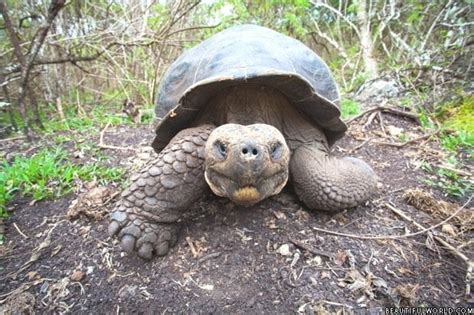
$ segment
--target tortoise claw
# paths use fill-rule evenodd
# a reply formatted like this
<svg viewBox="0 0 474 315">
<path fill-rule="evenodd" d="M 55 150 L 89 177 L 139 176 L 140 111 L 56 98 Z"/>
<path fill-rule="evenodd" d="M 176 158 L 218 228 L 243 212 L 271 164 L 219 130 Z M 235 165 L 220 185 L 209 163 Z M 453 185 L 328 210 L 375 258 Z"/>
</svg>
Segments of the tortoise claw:
<svg viewBox="0 0 474 315">
<path fill-rule="evenodd" d="M 108 229 L 108 233 L 111 237 L 115 235 L 119 232 L 120 228 L 120 224 L 116 221 L 113 221 L 109 224 Z"/>
<path fill-rule="evenodd" d="M 122 249 L 128 253 L 134 252 L 133 251 L 135 247 L 135 237 L 131 236 L 133 235 L 124 235 L 121 240 L 121 245 Z"/>
<path fill-rule="evenodd" d="M 151 243 L 143 243 L 138 250 L 138 254 L 141 258 L 149 260 L 150 259 L 153 257 L 153 251 L 154 251 L 153 247 Z"/>
</svg>

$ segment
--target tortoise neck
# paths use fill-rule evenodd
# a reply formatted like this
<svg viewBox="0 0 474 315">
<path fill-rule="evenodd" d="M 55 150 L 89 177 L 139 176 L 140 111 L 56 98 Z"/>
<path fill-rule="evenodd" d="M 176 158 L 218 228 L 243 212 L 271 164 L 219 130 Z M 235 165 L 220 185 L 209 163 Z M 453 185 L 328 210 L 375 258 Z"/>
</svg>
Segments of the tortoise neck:
<svg viewBox="0 0 474 315">
<path fill-rule="evenodd" d="M 221 123 L 233 123 L 245 125 L 260 123 L 270 124 L 281 130 L 282 128 L 282 109 L 291 107 L 290 103 L 282 93 L 270 87 L 253 84 L 242 84 L 230 87 L 223 90 L 217 94 L 211 99 L 209 104 L 211 108 L 217 112 L 222 120 Z"/>
</svg>

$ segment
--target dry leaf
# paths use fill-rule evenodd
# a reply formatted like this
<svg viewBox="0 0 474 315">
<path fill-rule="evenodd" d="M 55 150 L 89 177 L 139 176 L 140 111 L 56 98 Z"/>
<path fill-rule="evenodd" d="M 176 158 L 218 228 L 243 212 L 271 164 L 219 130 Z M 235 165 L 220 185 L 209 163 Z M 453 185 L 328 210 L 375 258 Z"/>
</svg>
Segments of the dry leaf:
<svg viewBox="0 0 474 315">
<path fill-rule="evenodd" d="M 78 282 L 84 279 L 85 275 L 85 273 L 84 272 L 79 270 L 75 270 L 70 276 L 71 281 L 78 281 Z"/>
<path fill-rule="evenodd" d="M 287 218 L 286 214 L 278 210 L 274 210 L 272 211 L 275 217 L 280 220 L 286 220 Z"/>
<path fill-rule="evenodd" d="M 336 265 L 341 266 L 347 261 L 348 256 L 346 251 L 340 250 L 335 254 L 334 262 Z"/>
<path fill-rule="evenodd" d="M 399 269 L 398 267 L 398 272 L 402 274 L 409 274 L 413 275 L 415 273 L 413 272 L 409 269 L 404 267 L 400 267 Z"/>
<path fill-rule="evenodd" d="M 400 296 L 408 301 L 409 305 L 415 305 L 418 299 L 418 290 L 420 289 L 420 285 L 418 284 L 413 285 L 411 284 L 401 284 L 396 287 L 395 286 L 395 290 Z"/>
<path fill-rule="evenodd" d="M 328 271 L 322 271 L 321 274 L 320 279 L 327 279 L 325 278 L 330 279 L 331 277 L 331 273 Z"/>
<path fill-rule="evenodd" d="M 39 279 L 40 277 L 38 273 L 39 272 L 33 271 L 31 271 L 27 273 L 28 280 L 30 281 L 35 279 Z"/>
</svg>

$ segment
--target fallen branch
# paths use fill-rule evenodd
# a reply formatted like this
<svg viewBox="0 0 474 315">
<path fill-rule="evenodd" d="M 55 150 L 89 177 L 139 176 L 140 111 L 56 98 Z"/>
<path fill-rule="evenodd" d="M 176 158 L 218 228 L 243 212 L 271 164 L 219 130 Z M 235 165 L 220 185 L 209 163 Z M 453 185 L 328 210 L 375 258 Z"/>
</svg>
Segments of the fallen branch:
<svg viewBox="0 0 474 315">
<path fill-rule="evenodd" d="M 440 129 L 435 130 L 435 131 L 421 136 L 404 142 L 403 143 L 391 142 L 382 142 L 378 141 L 372 142 L 372 143 L 380 145 L 384 145 L 389 146 L 396 147 L 400 148 L 412 143 L 431 138 L 431 137 L 436 135 L 442 130 Z"/>
<path fill-rule="evenodd" d="M 395 115 L 409 118 L 414 120 L 419 123 L 419 115 L 416 113 L 404 111 L 389 107 L 381 105 L 382 106 L 378 106 L 370 108 L 363 112 L 345 121 L 346 124 L 349 124 L 354 121 L 370 113 L 377 112 L 375 111 L 387 112 Z"/>
<path fill-rule="evenodd" d="M 348 151 L 350 153 L 352 153 L 358 150 L 364 146 L 372 140 L 371 138 L 366 138 L 363 142 L 353 148 Z"/>
<path fill-rule="evenodd" d="M 324 256 L 333 260 L 334 256 L 332 253 L 329 253 L 313 248 L 312 247 L 297 240 L 292 238 L 289 238 L 289 241 L 295 245 L 297 247 L 301 249 L 316 255 Z"/>
</svg>

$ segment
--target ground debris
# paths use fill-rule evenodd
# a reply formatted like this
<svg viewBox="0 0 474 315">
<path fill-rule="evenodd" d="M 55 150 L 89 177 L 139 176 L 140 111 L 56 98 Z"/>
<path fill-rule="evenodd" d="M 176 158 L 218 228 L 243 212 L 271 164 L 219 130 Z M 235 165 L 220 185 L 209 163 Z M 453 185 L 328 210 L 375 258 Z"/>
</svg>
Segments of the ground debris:
<svg viewBox="0 0 474 315">
<path fill-rule="evenodd" d="M 460 206 L 453 203 L 447 202 L 436 198 L 430 193 L 417 188 L 415 189 L 410 189 L 406 190 L 403 196 L 409 205 L 411 205 L 417 209 L 427 213 L 438 219 L 443 220 L 450 216 Z M 453 222 L 464 230 L 474 230 L 474 208 L 465 208 L 455 217 L 453 218 Z"/>
<path fill-rule="evenodd" d="M 371 300 L 375 299 L 376 292 L 380 289 L 388 289 L 387 282 L 383 278 L 376 276 L 370 272 L 364 276 L 359 270 L 355 269 L 350 269 L 342 280 L 339 285 L 343 287 L 347 287 L 350 291 L 356 294 L 361 293 Z"/>
<path fill-rule="evenodd" d="M 398 293 L 401 299 L 401 303 L 404 304 L 411 305 L 415 305 L 419 298 L 419 294 L 418 292 L 421 287 L 417 284 L 401 284 L 394 288 L 396 293 Z"/>
<path fill-rule="evenodd" d="M 85 184 L 77 199 L 72 201 L 67 212 L 67 217 L 71 220 L 77 219 L 81 215 L 94 220 L 101 220 L 106 214 L 106 205 L 116 197 L 119 193 L 115 187 L 110 186 L 98 186 L 97 182 L 93 181 Z"/>
<path fill-rule="evenodd" d="M 8 300 L 4 307 L 0 307 L 0 313 L 5 314 L 34 314 L 35 305 L 36 301 L 35 296 L 29 292 L 21 292 Z"/>
</svg>

